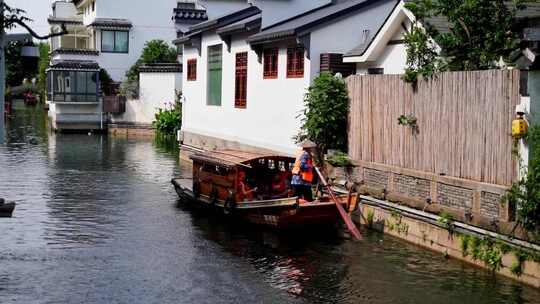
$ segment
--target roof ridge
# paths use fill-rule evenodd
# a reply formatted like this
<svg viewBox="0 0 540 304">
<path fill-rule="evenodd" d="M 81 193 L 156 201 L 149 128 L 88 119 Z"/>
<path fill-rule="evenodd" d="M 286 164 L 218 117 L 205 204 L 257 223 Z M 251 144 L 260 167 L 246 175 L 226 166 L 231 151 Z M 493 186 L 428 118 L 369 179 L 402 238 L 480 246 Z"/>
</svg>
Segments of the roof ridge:
<svg viewBox="0 0 540 304">
<path fill-rule="evenodd" d="M 293 16 L 277 22 L 261 29 L 261 31 L 267 30 L 280 25 L 302 17 L 306 15 L 308 15 L 322 9 L 335 5 L 335 3 L 331 2 L 330 2 L 326 4 L 315 8 Z"/>
</svg>

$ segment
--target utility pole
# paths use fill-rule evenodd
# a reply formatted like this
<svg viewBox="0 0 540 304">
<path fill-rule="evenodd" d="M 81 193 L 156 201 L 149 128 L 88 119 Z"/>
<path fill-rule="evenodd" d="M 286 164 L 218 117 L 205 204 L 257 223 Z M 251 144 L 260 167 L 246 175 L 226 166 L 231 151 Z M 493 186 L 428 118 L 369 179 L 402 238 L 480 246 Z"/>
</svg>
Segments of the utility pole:
<svg viewBox="0 0 540 304">
<path fill-rule="evenodd" d="M 5 56 L 5 23 L 4 4 L 4 0 L 0 0 L 0 62 L 0 144 L 3 144 L 5 141 L 5 87 L 6 79 Z"/>
</svg>

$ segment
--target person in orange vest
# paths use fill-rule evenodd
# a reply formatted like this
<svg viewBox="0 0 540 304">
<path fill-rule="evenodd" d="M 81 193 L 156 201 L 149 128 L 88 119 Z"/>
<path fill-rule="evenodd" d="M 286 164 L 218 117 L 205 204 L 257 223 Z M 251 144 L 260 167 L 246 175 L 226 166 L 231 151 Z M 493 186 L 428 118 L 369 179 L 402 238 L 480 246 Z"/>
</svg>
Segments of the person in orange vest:
<svg viewBox="0 0 540 304">
<path fill-rule="evenodd" d="M 313 201 L 312 191 L 313 173 L 313 163 L 312 156 L 310 151 L 316 147 L 314 143 L 308 140 L 301 142 L 300 146 L 302 150 L 301 154 L 297 158 L 294 165 L 292 172 L 293 176 L 292 177 L 291 184 L 294 190 L 294 195 L 305 200 L 309 202 Z"/>
</svg>

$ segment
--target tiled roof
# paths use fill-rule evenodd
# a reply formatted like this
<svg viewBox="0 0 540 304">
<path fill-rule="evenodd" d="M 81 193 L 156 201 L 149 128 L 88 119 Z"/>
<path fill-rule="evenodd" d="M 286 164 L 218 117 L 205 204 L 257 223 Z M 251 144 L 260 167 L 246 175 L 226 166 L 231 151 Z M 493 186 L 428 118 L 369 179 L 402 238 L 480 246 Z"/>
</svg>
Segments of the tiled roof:
<svg viewBox="0 0 540 304">
<path fill-rule="evenodd" d="M 286 38 L 295 36 L 298 32 L 307 30 L 323 23 L 338 19 L 345 15 L 361 9 L 373 3 L 385 1 L 386 0 L 351 0 L 349 1 L 333 3 L 323 6 L 283 21 L 279 22 L 264 29 L 259 33 L 252 36 L 247 40 L 252 44 L 261 43 L 272 41 L 281 40 Z"/>
<path fill-rule="evenodd" d="M 139 72 L 145 73 L 181 73 L 182 71 L 182 65 L 179 63 L 156 63 L 154 64 L 146 64 L 139 67 Z"/>
<path fill-rule="evenodd" d="M 180 8 L 176 8 L 173 10 L 174 16 L 174 18 L 176 22 L 188 21 L 204 21 L 208 20 L 208 16 L 205 9 L 196 9 Z"/>
<path fill-rule="evenodd" d="M 191 34 L 195 32 L 206 31 L 215 29 L 232 24 L 238 21 L 243 20 L 257 14 L 261 14 L 261 10 L 255 6 L 251 6 L 244 9 L 219 17 L 202 22 L 195 25 L 191 26 L 187 34 Z"/>
<path fill-rule="evenodd" d="M 261 20 L 262 22 L 261 14 L 259 13 L 248 18 L 244 19 L 223 27 L 219 28 L 217 31 L 218 34 L 229 34 L 238 32 L 249 31 L 255 29 L 257 29 L 261 27 Z"/>
<path fill-rule="evenodd" d="M 88 26 L 103 28 L 131 28 L 132 24 L 130 20 L 125 19 L 105 18 L 97 18 Z"/>
<path fill-rule="evenodd" d="M 53 61 L 49 67 L 49 69 L 54 70 L 84 70 L 99 71 L 100 67 L 98 63 L 94 61 L 80 60 L 59 60 L 57 61 Z"/>
<path fill-rule="evenodd" d="M 54 50 L 50 53 L 55 54 L 67 54 L 86 55 L 91 55 L 95 56 L 99 55 L 99 51 L 95 50 L 84 49 L 64 48 L 59 48 Z"/>
<path fill-rule="evenodd" d="M 83 23 L 82 18 L 62 18 L 50 16 L 47 18 L 49 24 L 65 24 L 82 25 Z"/>
</svg>

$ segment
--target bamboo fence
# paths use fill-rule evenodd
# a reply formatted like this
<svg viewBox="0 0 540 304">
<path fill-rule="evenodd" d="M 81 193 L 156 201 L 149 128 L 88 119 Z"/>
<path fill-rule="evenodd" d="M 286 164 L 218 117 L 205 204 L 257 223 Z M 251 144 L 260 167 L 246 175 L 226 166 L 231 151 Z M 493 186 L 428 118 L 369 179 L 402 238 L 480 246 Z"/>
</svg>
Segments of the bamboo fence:
<svg viewBox="0 0 540 304">
<path fill-rule="evenodd" d="M 347 78 L 350 100 L 349 129 L 349 154 L 354 159 L 478 181 L 492 184 L 509 185 L 515 180 L 517 171 L 515 158 L 512 153 L 513 147 L 513 140 L 511 136 L 511 122 L 514 116 L 515 106 L 520 102 L 519 85 L 520 75 L 518 70 L 487 70 L 489 71 L 449 72 L 439 74 L 433 79 L 419 81 L 415 90 L 411 84 L 403 82 L 400 75 L 355 75 Z M 411 126 L 398 125 L 398 116 L 411 114 L 417 118 L 417 132 Z"/>
</svg>

